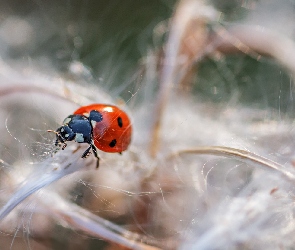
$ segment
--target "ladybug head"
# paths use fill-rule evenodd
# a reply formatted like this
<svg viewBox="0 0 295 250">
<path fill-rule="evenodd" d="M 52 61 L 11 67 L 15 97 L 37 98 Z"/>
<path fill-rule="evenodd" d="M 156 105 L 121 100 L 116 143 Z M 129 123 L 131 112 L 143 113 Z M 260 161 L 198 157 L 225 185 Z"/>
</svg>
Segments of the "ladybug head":
<svg viewBox="0 0 295 250">
<path fill-rule="evenodd" d="M 76 135 L 71 128 L 67 125 L 64 125 L 62 126 L 56 130 L 56 146 L 57 146 L 59 142 L 64 143 L 66 141 L 73 141 L 71 140 L 75 139 Z"/>
<path fill-rule="evenodd" d="M 66 141 L 70 141 L 74 140 L 79 143 L 91 143 L 92 135 L 92 128 L 90 123 L 87 117 L 82 115 L 70 115 L 63 121 L 63 125 L 60 127 L 55 131 L 50 131 L 55 133 L 56 135 L 56 140 L 55 144 L 56 146 L 60 143 L 64 143 L 64 145 Z"/>
</svg>

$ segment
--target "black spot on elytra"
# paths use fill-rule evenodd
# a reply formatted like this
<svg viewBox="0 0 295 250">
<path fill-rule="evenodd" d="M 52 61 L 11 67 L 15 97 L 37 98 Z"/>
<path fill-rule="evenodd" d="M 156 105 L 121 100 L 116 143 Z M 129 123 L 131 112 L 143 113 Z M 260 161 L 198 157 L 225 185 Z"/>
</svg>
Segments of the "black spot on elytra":
<svg viewBox="0 0 295 250">
<path fill-rule="evenodd" d="M 120 117 L 117 118 L 118 125 L 121 129 L 123 125 L 123 123 L 122 118 Z"/>
<path fill-rule="evenodd" d="M 92 110 L 89 115 L 89 118 L 87 118 L 91 121 L 101 122 L 103 119 L 103 115 L 99 112 L 95 110 Z"/>
<path fill-rule="evenodd" d="M 116 139 L 113 139 L 109 144 L 110 147 L 115 147 L 116 143 L 117 143 Z"/>
</svg>

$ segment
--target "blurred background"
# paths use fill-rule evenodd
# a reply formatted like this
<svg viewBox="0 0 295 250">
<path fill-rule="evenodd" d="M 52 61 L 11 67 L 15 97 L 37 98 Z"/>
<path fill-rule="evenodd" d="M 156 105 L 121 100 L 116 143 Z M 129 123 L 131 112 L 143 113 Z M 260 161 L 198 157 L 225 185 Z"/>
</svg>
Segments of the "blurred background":
<svg viewBox="0 0 295 250">
<path fill-rule="evenodd" d="M 146 60 L 147 55 L 151 52 L 160 53 L 163 44 L 167 39 L 169 23 L 175 9 L 177 1 L 168 0 L 134 1 L 86 1 L 12 1 L 3 0 L 0 4 L 1 10 L 1 28 L 0 32 L 1 50 L 1 56 L 15 65 L 30 65 L 44 73 L 54 72 L 75 80 L 86 80 L 95 84 L 100 84 L 106 89 L 120 94 L 122 98 L 129 99 L 128 91 L 133 90 L 134 76 Z M 220 102 L 227 102 L 234 97 L 244 104 L 255 104 L 261 107 L 271 107 L 290 114 L 293 110 L 293 104 L 290 98 L 290 79 L 283 68 L 276 63 L 273 59 L 263 58 L 259 61 L 251 55 L 240 53 L 236 55 L 229 55 L 221 57 L 210 56 L 200 62 L 194 78 L 193 90 L 195 94 L 207 101 Z M 293 17 L 293 4 L 286 1 L 281 3 L 279 11 L 275 2 L 226 0 L 209 2 L 220 12 L 219 25 L 230 25 L 243 22 L 261 24 L 289 34 L 293 29 L 292 23 Z"/>
<path fill-rule="evenodd" d="M 48 68 L 67 77 L 76 79 L 83 78 L 96 84 L 101 84 L 108 90 L 113 89 L 120 85 L 129 84 L 132 77 L 140 66 L 140 62 L 147 54 L 149 50 L 153 50 L 157 47 L 160 48 L 163 42 L 166 25 L 164 24 L 159 29 L 161 39 L 155 39 L 155 30 L 162 22 L 167 23 L 172 14 L 176 1 L 131 1 L 126 1 L 8 1 L 1 1 L 1 55 L 17 64 L 31 65 L 47 72 Z M 130 91 L 131 87 L 125 91 Z"/>
</svg>

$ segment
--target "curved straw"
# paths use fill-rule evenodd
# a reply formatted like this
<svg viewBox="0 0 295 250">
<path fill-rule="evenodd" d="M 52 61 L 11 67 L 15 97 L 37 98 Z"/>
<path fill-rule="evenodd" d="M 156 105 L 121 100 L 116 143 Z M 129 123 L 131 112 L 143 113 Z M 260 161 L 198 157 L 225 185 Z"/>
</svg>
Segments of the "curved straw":
<svg viewBox="0 0 295 250">
<path fill-rule="evenodd" d="M 227 54 L 231 53 L 240 52 L 253 56 L 254 58 L 258 59 L 262 56 L 266 56 L 274 58 L 282 65 L 294 75 L 295 73 L 295 44 L 293 40 L 286 36 L 280 33 L 262 26 L 254 25 L 236 25 L 227 29 L 220 26 L 215 30 L 216 36 L 213 36 L 211 42 L 212 46 L 211 50 L 214 49 Z"/>
<path fill-rule="evenodd" d="M 186 0 L 181 0 L 176 10 L 170 28 L 168 41 L 165 47 L 165 56 L 163 60 L 163 66 L 160 78 L 159 89 L 153 114 L 154 120 L 152 126 L 151 142 L 149 150 L 152 157 L 156 157 L 160 143 L 160 133 L 163 116 L 165 110 L 171 93 L 171 89 L 182 79 L 179 77 L 180 63 L 180 54 L 182 43 L 185 38 L 186 29 L 191 25 L 195 26 L 199 25 L 202 30 L 206 30 L 206 22 L 202 21 L 197 24 L 191 23 L 195 20 L 205 20 L 209 18 L 208 12 L 215 12 L 207 7 L 202 1 Z M 205 44 L 200 44 L 200 48 L 196 52 L 201 53 Z M 189 70 L 189 66 L 183 70 L 185 70 L 185 71 Z M 188 64 L 188 59 L 186 59 L 186 60 Z"/>
<path fill-rule="evenodd" d="M 98 238 L 101 238 L 109 242 L 117 244 L 131 249 L 138 250 L 159 250 L 160 248 L 154 246 L 161 245 L 160 241 L 148 237 L 131 232 L 119 226 L 90 212 L 85 209 L 73 204 L 66 201 L 59 196 L 49 191 L 45 191 L 42 196 L 46 194 L 46 199 L 40 199 L 40 201 L 52 215 L 54 217 L 59 221 L 61 220 L 67 222 L 68 225 L 75 230 L 79 230 L 84 232 L 88 235 Z"/>
<path fill-rule="evenodd" d="M 85 232 L 88 235 L 104 239 L 109 242 L 121 245 L 129 249 L 144 250 L 159 250 L 158 246 L 164 245 L 159 240 L 131 232 L 80 207 L 65 200 L 61 197 L 47 190 L 42 190 L 42 197 L 38 199 L 38 202 L 42 204 L 50 215 L 59 221 L 66 221 L 71 228 Z M 12 195 L 6 203 L 0 210 L 0 222 L 16 207 L 27 198 L 34 193 L 63 177 L 74 172 L 83 170 L 84 166 L 83 161 L 81 161 L 81 152 L 78 150 L 67 158 L 69 154 L 63 151 L 61 152 L 65 157 L 61 162 L 61 164 L 54 164 L 52 157 L 48 159 L 44 162 L 45 166 L 40 166 L 40 170 L 34 173 L 29 177 L 24 182 Z M 169 243 L 165 242 L 165 246 Z M 58 169 L 52 166 L 55 165 Z M 18 209 L 23 209 L 23 206 Z"/>
<path fill-rule="evenodd" d="M 255 164 L 280 173 L 287 180 L 293 182 L 295 181 L 295 175 L 290 171 L 283 166 L 273 161 L 245 150 L 237 149 L 228 147 L 218 146 L 210 146 L 208 147 L 199 147 L 188 149 L 180 150 L 176 152 L 169 155 L 167 159 L 171 159 L 184 154 L 212 155 L 219 156 L 229 157 L 246 163 L 250 163 Z"/>
<path fill-rule="evenodd" d="M 55 97 L 55 98 L 59 98 L 66 101 L 70 101 L 67 98 L 60 95 L 57 95 L 56 93 L 49 90 L 47 90 L 43 88 L 31 85 L 26 86 L 26 85 L 18 85 L 14 86 L 4 87 L 0 88 L 0 97 L 4 96 L 21 92 L 22 93 L 33 92 L 37 93 L 44 94 Z"/>
<path fill-rule="evenodd" d="M 82 170 L 84 166 L 82 161 L 80 159 L 80 150 L 70 155 L 63 152 L 58 155 L 64 156 L 63 158 L 59 158 L 64 161 L 60 163 L 55 163 L 53 158 L 49 158 L 40 164 L 39 168 L 30 175 L 26 179 L 20 186 L 12 195 L 0 210 L 0 221 L 4 219 L 12 210 L 28 197 L 42 188 L 47 186 L 52 183 L 62 178 L 67 175 L 71 174 L 77 171 Z"/>
</svg>

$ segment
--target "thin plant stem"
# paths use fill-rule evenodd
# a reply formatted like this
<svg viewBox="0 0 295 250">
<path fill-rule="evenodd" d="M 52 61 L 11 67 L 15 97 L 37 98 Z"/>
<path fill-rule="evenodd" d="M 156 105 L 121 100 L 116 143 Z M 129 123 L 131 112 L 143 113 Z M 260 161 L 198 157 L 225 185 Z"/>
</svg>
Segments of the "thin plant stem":
<svg viewBox="0 0 295 250">
<path fill-rule="evenodd" d="M 295 175 L 285 167 L 271 160 L 245 150 L 237 149 L 228 147 L 218 146 L 210 146 L 206 147 L 199 147 L 180 150 L 176 152 L 169 155 L 167 159 L 175 159 L 175 158 L 186 154 L 201 155 L 211 155 L 227 157 L 241 161 L 249 164 L 254 164 L 257 166 L 261 167 L 278 172 L 287 180 L 293 182 L 295 181 Z"/>
</svg>

